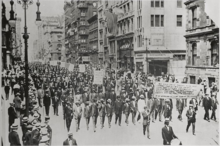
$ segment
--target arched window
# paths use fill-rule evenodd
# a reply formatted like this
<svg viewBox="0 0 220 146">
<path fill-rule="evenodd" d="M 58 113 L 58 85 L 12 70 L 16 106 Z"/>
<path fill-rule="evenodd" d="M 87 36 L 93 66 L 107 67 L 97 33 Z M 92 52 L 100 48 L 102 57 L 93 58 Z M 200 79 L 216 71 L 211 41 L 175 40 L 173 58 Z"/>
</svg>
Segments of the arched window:
<svg viewBox="0 0 220 146">
<path fill-rule="evenodd" d="M 214 65 L 219 64 L 219 58 L 218 60 L 219 53 L 219 49 L 218 45 L 216 41 L 215 41 L 211 43 L 211 65 Z"/>
<path fill-rule="evenodd" d="M 195 42 L 192 46 L 192 65 L 196 65 L 197 51 L 197 44 Z"/>
</svg>

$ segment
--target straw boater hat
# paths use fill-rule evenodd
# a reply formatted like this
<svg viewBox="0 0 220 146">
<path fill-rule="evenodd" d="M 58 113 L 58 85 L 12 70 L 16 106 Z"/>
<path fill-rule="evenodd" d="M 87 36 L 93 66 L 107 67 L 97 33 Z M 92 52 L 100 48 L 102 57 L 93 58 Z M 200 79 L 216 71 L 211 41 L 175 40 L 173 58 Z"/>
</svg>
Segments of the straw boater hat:
<svg viewBox="0 0 220 146">
<path fill-rule="evenodd" d="M 141 99 L 144 99 L 144 95 L 142 93 L 140 96 Z"/>
<path fill-rule="evenodd" d="M 107 102 L 110 103 L 111 103 L 111 99 L 108 99 Z"/>
<path fill-rule="evenodd" d="M 18 124 L 16 124 L 14 123 L 11 127 L 12 130 L 17 130 L 18 128 Z"/>
</svg>

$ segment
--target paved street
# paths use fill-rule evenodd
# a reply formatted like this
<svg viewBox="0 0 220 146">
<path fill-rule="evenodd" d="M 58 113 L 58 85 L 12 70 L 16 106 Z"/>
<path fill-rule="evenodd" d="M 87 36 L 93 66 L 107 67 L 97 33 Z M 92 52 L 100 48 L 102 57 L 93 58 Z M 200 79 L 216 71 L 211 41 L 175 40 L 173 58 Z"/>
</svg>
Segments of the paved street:
<svg viewBox="0 0 220 146">
<path fill-rule="evenodd" d="M 112 121 L 112 127 L 108 129 L 107 117 L 105 121 L 105 127 L 101 130 L 100 121 L 98 117 L 97 128 L 96 134 L 93 131 L 92 122 L 90 119 L 90 128 L 87 132 L 85 120 L 83 117 L 81 120 L 80 129 L 77 133 L 75 130 L 75 122 L 73 119 L 70 131 L 74 133 L 74 137 L 77 141 L 78 145 L 147 145 L 162 145 L 162 141 L 161 130 L 164 125 L 164 122 L 159 122 L 158 120 L 154 123 L 150 123 L 150 139 L 143 135 L 142 128 L 142 121 L 134 126 L 131 122 L 131 114 L 129 117 L 129 127 L 124 122 L 125 118 L 123 115 L 122 122 L 122 126 L 120 127 L 114 124 L 114 115 Z M 192 135 L 192 128 L 190 127 L 189 131 L 190 132 L 186 133 L 186 129 L 187 119 L 185 115 L 186 109 L 184 109 L 183 114 L 183 122 L 180 122 L 177 118 L 178 114 L 174 106 L 173 113 L 173 120 L 169 123 L 173 128 L 175 135 L 181 140 L 184 145 L 217 145 L 214 140 L 217 140 L 217 131 L 219 122 L 210 121 L 210 122 L 203 120 L 204 112 L 203 108 L 199 106 L 199 110 L 197 114 L 196 131 L 196 136 Z M 54 116 L 52 108 L 50 108 L 50 118 L 51 116 L 50 124 L 53 130 L 52 135 L 52 145 L 62 145 L 62 143 L 67 137 L 66 124 L 64 128 L 64 123 L 62 115 L 62 108 L 60 105 L 59 110 L 59 116 Z M 39 109 L 42 115 L 43 122 L 44 118 L 43 109 Z M 5 109 L 6 114 L 5 123 L 8 123 L 7 111 Z M 9 100 L 13 100 L 13 96 L 11 96 Z M 219 111 L 217 111 L 216 115 L 219 115 Z M 217 121 L 219 120 L 219 116 L 217 116 Z M 7 132 L 8 126 L 5 126 Z M 8 100 L 6 108 L 8 108 Z M 19 129 L 19 133 L 21 133 L 21 129 Z M 5 134 L 8 135 L 8 133 Z"/>
</svg>

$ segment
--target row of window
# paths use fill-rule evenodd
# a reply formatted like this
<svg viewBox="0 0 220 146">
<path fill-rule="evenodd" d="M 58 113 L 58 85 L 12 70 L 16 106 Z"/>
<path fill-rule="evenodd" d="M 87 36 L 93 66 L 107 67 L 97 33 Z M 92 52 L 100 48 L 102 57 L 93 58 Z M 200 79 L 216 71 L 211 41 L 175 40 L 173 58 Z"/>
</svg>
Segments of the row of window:
<svg viewBox="0 0 220 146">
<path fill-rule="evenodd" d="M 210 49 L 211 53 L 211 65 L 215 65 L 219 63 L 219 58 L 218 60 L 219 54 L 219 48 L 217 43 L 216 42 L 212 42 L 211 47 L 211 51 Z M 197 65 L 197 56 L 198 58 L 197 53 L 198 55 L 197 50 L 197 45 L 195 42 L 192 46 L 192 53 L 191 55 L 192 61 L 191 65 Z"/>
<path fill-rule="evenodd" d="M 157 8 L 162 7 L 163 9 L 164 5 L 164 0 L 151 0 L 151 7 L 156 7 Z M 177 0 L 177 8 L 182 8 L 182 0 Z"/>
<path fill-rule="evenodd" d="M 151 27 L 164 27 L 164 15 L 151 15 Z M 176 26 L 181 27 L 182 27 L 182 15 L 177 15 L 176 18 Z M 138 27 L 140 24 L 139 23 L 141 22 L 138 21 Z M 140 28 L 139 26 L 138 28 Z M 141 20 L 142 22 L 142 19 Z"/>
<path fill-rule="evenodd" d="M 151 0 L 151 7 L 164 7 L 164 0 Z"/>
</svg>

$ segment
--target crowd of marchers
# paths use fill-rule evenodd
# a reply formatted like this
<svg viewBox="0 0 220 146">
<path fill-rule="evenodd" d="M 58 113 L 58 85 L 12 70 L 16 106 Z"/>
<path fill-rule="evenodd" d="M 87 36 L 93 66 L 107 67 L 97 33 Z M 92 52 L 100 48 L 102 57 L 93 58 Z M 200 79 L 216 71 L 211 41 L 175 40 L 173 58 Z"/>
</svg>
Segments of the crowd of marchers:
<svg viewBox="0 0 220 146">
<path fill-rule="evenodd" d="M 130 115 L 134 126 L 138 120 L 143 122 L 143 135 L 147 132 L 147 136 L 150 140 L 150 122 L 155 122 L 157 118 L 161 121 L 165 118 L 165 125 L 162 129 L 163 145 L 169 145 L 173 139 L 178 137 L 174 133 L 171 126 L 169 126 L 169 121 L 172 121 L 173 100 L 176 100 L 176 108 L 179 114 L 177 118 L 182 121 L 183 110 L 189 105 L 189 109 L 187 109 L 186 114 L 188 121 L 186 128 L 186 133 L 192 123 L 192 132 L 195 136 L 196 113 L 198 112 L 198 106 L 203 106 L 205 111 L 204 120 L 210 121 L 210 118 L 216 122 L 216 117 L 215 112 L 217 108 L 218 100 L 218 88 L 216 82 L 208 86 L 206 80 L 199 79 L 197 83 L 203 85 L 204 89 L 200 91 L 197 98 L 185 99 L 159 99 L 155 98 L 153 92 L 155 82 L 162 82 L 179 83 L 177 82 L 187 83 L 187 78 L 184 78 L 183 81 L 178 81 L 175 76 L 162 73 L 162 75 L 158 77 L 143 72 L 135 73 L 128 71 L 124 71 L 106 70 L 103 80 L 103 84 L 94 84 L 94 75 L 90 72 L 69 71 L 68 69 L 59 66 L 52 66 L 47 64 L 33 63 L 29 64 L 29 71 L 28 84 L 29 96 L 25 97 L 24 88 L 25 90 L 25 77 L 24 64 L 20 61 L 9 67 L 4 69 L 2 76 L 2 86 L 4 87 L 6 100 L 10 99 L 10 94 L 14 95 L 13 103 L 12 101 L 8 110 L 9 120 L 9 141 L 11 145 L 36 145 L 51 145 L 52 134 L 52 130 L 49 124 L 50 116 L 63 116 L 68 133 L 72 123 L 74 122 L 77 133 L 80 129 L 80 122 L 84 116 L 86 123 L 86 127 L 88 131 L 91 118 L 93 131 L 97 132 L 97 119 L 100 118 L 100 122 L 101 130 L 104 126 L 106 121 L 109 128 L 111 129 L 113 114 L 115 118 L 113 122 L 121 127 L 123 114 L 125 115 L 125 124 L 129 126 L 129 117 Z M 63 145 L 78 145 L 70 132 L 67 139 L 63 143 Z M 27 97 L 29 100 L 28 110 L 31 115 L 27 116 L 25 101 Z M 44 109 L 46 116 L 43 120 L 39 111 L 40 107 Z M 17 131 L 19 125 L 22 129 L 21 143 Z M 58 106 L 62 106 L 63 115 L 58 115 Z M 22 122 L 18 125 L 15 121 L 16 118 Z M 52 108 L 54 115 L 49 115 L 51 108 Z M 100 70 L 97 66 L 95 69 Z M 210 110 L 213 112 L 209 115 Z"/>
</svg>

